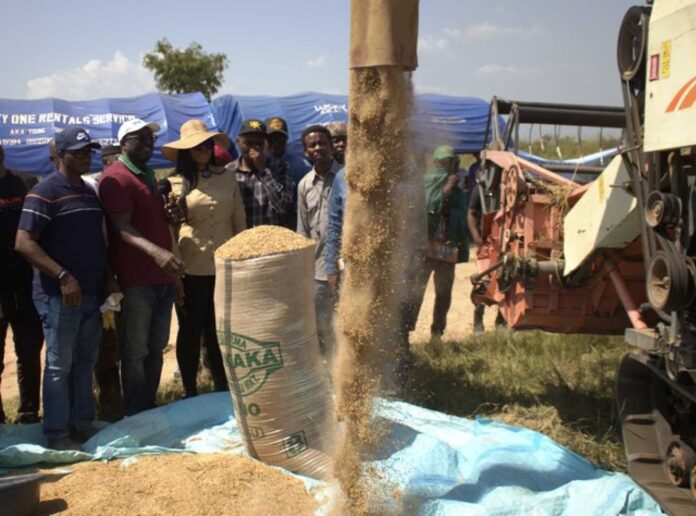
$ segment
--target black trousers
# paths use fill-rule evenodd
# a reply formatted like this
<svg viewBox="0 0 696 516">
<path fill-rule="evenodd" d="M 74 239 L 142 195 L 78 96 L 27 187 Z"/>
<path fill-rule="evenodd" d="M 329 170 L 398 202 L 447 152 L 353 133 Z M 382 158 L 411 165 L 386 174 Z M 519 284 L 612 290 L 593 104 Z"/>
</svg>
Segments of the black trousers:
<svg viewBox="0 0 696 516">
<path fill-rule="evenodd" d="M 94 370 L 94 374 L 97 386 L 98 395 L 97 400 L 97 419 L 112 422 L 117 421 L 123 417 L 123 402 L 122 398 L 119 365 L 120 360 L 119 355 L 117 330 L 113 329 L 103 329 L 98 358 Z"/>
<path fill-rule="evenodd" d="M 435 298 L 435 302 L 433 312 L 433 321 L 431 327 L 431 333 L 437 335 L 442 335 L 445 331 L 447 319 L 447 315 L 451 305 L 452 297 L 452 290 L 455 277 L 455 264 L 426 257 L 418 279 L 419 284 L 418 287 L 421 293 L 416 316 L 420 308 L 427 284 L 431 274 L 434 274 Z"/>
<path fill-rule="evenodd" d="M 215 326 L 214 297 L 215 276 L 198 276 L 188 275 L 183 278 L 183 283 L 185 295 L 184 305 L 176 307 L 179 324 L 176 346 L 176 354 L 186 397 L 197 395 L 197 385 L 196 381 L 200 356 L 201 339 L 206 349 L 210 369 L 216 392 L 227 390 L 228 386 L 221 355 L 219 348 Z"/>
<path fill-rule="evenodd" d="M 24 417 L 37 416 L 40 405 L 40 396 L 41 374 L 40 355 L 43 343 L 43 334 L 41 322 L 31 297 L 31 290 L 21 292 L 0 292 L 0 304 L 2 311 L 0 318 L 0 378 L 4 368 L 4 359 L 5 343 L 8 327 L 12 328 L 15 351 L 17 358 L 17 376 L 19 387 L 19 396 L 20 400 L 17 415 L 18 422 Z M 0 419 L 4 422 L 5 416 L 0 401 Z"/>
</svg>

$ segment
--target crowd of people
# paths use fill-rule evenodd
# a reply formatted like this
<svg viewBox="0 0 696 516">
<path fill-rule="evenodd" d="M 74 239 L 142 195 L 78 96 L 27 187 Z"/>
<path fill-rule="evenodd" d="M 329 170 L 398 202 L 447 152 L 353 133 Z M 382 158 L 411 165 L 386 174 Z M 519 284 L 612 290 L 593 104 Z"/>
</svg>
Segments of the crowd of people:
<svg viewBox="0 0 696 516">
<path fill-rule="evenodd" d="M 208 129 L 203 120 L 189 120 L 180 127 L 180 139 L 160 146 L 162 155 L 173 163 L 174 171 L 160 180 L 149 166 L 160 126 L 138 119 L 126 121 L 118 130 L 118 144 L 101 148 L 84 128 L 72 127 L 57 133 L 48 150 L 56 171 L 29 188 L 18 174 L 5 169 L 3 150 L 0 146 L 0 251 L 5 272 L 0 277 L 0 360 L 3 356 L 7 326 L 13 328 L 20 398 L 15 423 L 37 423 L 43 406 L 43 431 L 50 448 L 75 450 L 95 433 L 95 417 L 113 421 L 154 407 L 163 367 L 163 352 L 169 341 L 172 311 L 177 314 L 176 356 L 185 397 L 197 396 L 201 348 L 216 391 L 229 388 L 215 330 L 214 297 L 215 277 L 214 250 L 239 232 L 258 225 L 282 225 L 315 241 L 315 296 L 318 342 L 327 363 L 335 355 L 334 312 L 344 262 L 341 256 L 341 237 L 347 188 L 344 172 L 347 132 L 344 123 L 308 126 L 301 134 L 302 156 L 288 151 L 288 127 L 284 119 L 274 116 L 266 120 L 245 119 L 232 146 L 228 135 Z M 424 238 L 413 254 L 415 296 L 404 309 L 405 347 L 414 326 L 428 279 L 434 274 L 436 297 L 431 331 L 433 342 L 440 343 L 451 302 L 456 263 L 468 260 L 469 242 L 479 240 L 480 207 L 468 199 L 475 181 L 470 174 L 458 175 L 459 159 L 451 147 L 441 146 L 434 150 L 425 174 Z M 94 151 L 100 149 L 104 169 L 97 182 L 88 177 Z M 42 406 L 40 352 L 46 342 Z M 97 383 L 98 402 L 95 406 L 93 379 Z M 6 421 L 0 399 L 0 424 Z M 118 309 L 116 322 L 108 319 Z"/>
</svg>

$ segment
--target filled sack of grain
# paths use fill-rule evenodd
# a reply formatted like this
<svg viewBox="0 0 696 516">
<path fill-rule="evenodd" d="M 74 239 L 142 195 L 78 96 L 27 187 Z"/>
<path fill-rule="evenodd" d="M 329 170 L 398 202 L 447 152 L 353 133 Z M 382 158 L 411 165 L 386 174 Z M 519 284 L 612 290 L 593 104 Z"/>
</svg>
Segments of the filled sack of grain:
<svg viewBox="0 0 696 516">
<path fill-rule="evenodd" d="M 315 478 L 329 478 L 331 465 L 328 451 L 329 439 L 330 393 L 320 356 L 316 330 L 314 296 L 314 242 L 284 228 L 276 226 L 259 226 L 236 235 L 215 252 L 216 271 L 215 304 L 217 334 L 230 387 L 235 413 L 244 442 L 250 455 L 264 462 Z"/>
</svg>

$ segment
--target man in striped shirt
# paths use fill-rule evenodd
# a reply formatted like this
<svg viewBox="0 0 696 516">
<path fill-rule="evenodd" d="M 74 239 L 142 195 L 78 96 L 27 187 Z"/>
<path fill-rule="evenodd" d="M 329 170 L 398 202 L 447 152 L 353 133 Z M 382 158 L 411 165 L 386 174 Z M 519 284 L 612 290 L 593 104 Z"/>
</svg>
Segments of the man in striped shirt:
<svg viewBox="0 0 696 516">
<path fill-rule="evenodd" d="M 44 378 L 44 416 L 43 431 L 50 447 L 57 449 L 76 449 L 95 432 L 92 427 L 95 411 L 92 391 L 92 376 L 102 332 L 100 305 L 103 299 L 106 264 L 106 248 L 103 229 L 103 214 L 99 200 L 94 190 L 82 181 L 81 176 L 89 171 L 93 149 L 100 148 L 83 128 L 68 128 L 55 136 L 58 169 L 27 193 L 19 222 L 15 247 L 35 269 L 33 293 L 34 303 L 42 320 L 47 351 Z"/>
<path fill-rule="evenodd" d="M 240 151 L 239 159 L 228 164 L 226 168 L 235 172 L 236 177 L 246 212 L 247 227 L 250 228 L 261 225 L 285 225 L 288 212 L 292 209 L 294 195 L 292 181 L 288 173 L 287 163 L 283 161 L 284 166 L 272 171 L 267 164 L 265 150 L 267 137 L 265 124 L 261 120 L 249 119 L 243 122 L 236 141 Z"/>
</svg>

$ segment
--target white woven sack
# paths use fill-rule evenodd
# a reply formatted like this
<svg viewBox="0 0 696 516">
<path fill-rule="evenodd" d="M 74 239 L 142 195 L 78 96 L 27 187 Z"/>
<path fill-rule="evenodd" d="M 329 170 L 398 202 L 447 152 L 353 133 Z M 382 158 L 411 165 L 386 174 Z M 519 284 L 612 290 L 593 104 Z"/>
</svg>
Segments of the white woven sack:
<svg viewBox="0 0 696 516">
<path fill-rule="evenodd" d="M 328 418 L 331 399 L 320 357 L 316 331 L 314 296 L 314 245 L 295 251 L 237 261 L 216 259 L 215 313 L 217 333 L 234 405 L 235 416 L 249 454 L 264 462 L 315 478 L 329 478 L 331 464 L 328 451 Z"/>
</svg>

